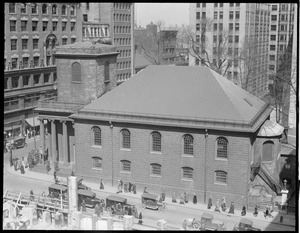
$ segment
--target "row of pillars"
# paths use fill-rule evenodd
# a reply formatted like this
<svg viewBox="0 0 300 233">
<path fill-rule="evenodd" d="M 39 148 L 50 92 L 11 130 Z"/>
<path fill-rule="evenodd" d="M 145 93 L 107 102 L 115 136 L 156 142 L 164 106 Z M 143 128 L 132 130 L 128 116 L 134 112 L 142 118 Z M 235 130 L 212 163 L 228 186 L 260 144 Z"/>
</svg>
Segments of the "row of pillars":
<svg viewBox="0 0 300 233">
<path fill-rule="evenodd" d="M 52 158 L 52 162 L 56 162 L 57 161 L 61 162 L 66 163 L 70 162 L 68 158 L 69 147 L 68 142 L 68 138 L 67 121 L 65 120 L 45 119 L 51 124 L 48 124 L 48 135 L 47 140 L 48 154 L 49 158 Z M 42 153 L 44 154 L 46 149 L 45 138 L 45 132 L 44 119 L 39 119 L 40 123 L 40 129 L 41 145 Z M 62 124 L 62 147 L 58 146 L 57 136 L 56 125 L 58 123 Z"/>
</svg>

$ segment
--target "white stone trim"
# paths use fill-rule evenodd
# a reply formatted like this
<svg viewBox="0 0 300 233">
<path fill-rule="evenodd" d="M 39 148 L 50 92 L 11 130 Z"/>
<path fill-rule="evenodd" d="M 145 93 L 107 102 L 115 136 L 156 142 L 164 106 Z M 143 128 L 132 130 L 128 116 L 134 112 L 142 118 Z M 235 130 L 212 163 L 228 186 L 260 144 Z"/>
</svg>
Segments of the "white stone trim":
<svg viewBox="0 0 300 233">
<path fill-rule="evenodd" d="M 20 57 L 16 54 L 14 54 L 10 57 L 13 58 L 17 58 Z"/>
<path fill-rule="evenodd" d="M 21 20 L 28 20 L 28 17 L 22 17 Z"/>
<path fill-rule="evenodd" d="M 77 38 L 77 36 L 76 35 L 72 35 L 71 38 Z"/>
<path fill-rule="evenodd" d="M 63 35 L 62 38 L 68 38 L 68 36 L 67 35 Z"/>
<path fill-rule="evenodd" d="M 33 21 L 37 21 L 40 20 L 36 17 L 33 17 L 32 20 Z"/>
<path fill-rule="evenodd" d="M 67 22 L 68 21 L 67 18 L 62 18 L 61 21 L 63 22 Z"/>
<path fill-rule="evenodd" d="M 9 38 L 11 39 L 15 39 L 19 38 L 15 35 L 14 35 Z"/>
<path fill-rule="evenodd" d="M 34 39 L 39 39 L 39 35 L 35 35 L 31 37 Z"/>
<path fill-rule="evenodd" d="M 22 57 L 27 57 L 31 56 L 27 53 L 23 54 L 22 53 Z"/>
<path fill-rule="evenodd" d="M 73 22 L 76 22 L 76 19 L 72 19 L 69 21 Z"/>
<path fill-rule="evenodd" d="M 34 57 L 40 56 L 40 54 L 38 53 L 34 53 L 33 56 Z"/>
<path fill-rule="evenodd" d="M 57 23 L 58 19 L 59 18 L 52 18 L 52 21 L 56 21 Z"/>
<path fill-rule="evenodd" d="M 42 18 L 42 21 L 49 21 L 49 19 L 47 18 Z"/>
<path fill-rule="evenodd" d="M 30 37 L 27 35 L 25 35 L 20 38 L 24 39 L 28 39 Z"/>
<path fill-rule="evenodd" d="M 10 17 L 10 20 L 17 20 L 17 18 L 13 16 L 14 17 Z"/>
</svg>

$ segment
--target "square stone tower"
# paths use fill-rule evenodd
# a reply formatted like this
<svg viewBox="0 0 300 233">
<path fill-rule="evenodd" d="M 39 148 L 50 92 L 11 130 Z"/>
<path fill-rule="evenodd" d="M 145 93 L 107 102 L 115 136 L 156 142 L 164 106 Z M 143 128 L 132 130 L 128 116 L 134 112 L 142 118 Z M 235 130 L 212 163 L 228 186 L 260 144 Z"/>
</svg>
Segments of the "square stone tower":
<svg viewBox="0 0 300 233">
<path fill-rule="evenodd" d="M 57 67 L 58 95 L 58 102 L 88 103 L 104 94 L 117 86 L 116 72 L 117 64 L 117 57 L 118 53 L 115 46 L 97 43 L 87 42 L 77 42 L 77 43 L 61 46 L 56 48 L 55 56 Z"/>
</svg>

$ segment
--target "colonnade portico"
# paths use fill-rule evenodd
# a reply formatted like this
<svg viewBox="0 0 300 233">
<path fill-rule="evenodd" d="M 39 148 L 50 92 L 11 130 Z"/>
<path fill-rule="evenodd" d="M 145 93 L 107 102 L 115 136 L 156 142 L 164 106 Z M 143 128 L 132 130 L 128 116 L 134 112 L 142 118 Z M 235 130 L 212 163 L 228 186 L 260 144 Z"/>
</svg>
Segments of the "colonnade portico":
<svg viewBox="0 0 300 233">
<path fill-rule="evenodd" d="M 56 162 L 66 164 L 73 163 L 74 159 L 72 155 L 74 152 L 72 151 L 74 142 L 68 137 L 74 137 L 74 129 L 73 122 L 69 120 L 61 119 L 47 119 L 40 117 L 40 128 L 41 144 L 42 152 L 45 153 L 47 147 L 48 153 L 48 160 L 52 162 L 52 163 Z M 45 139 L 45 131 L 44 120 L 47 120 L 47 131 L 48 129 L 47 142 Z"/>
</svg>

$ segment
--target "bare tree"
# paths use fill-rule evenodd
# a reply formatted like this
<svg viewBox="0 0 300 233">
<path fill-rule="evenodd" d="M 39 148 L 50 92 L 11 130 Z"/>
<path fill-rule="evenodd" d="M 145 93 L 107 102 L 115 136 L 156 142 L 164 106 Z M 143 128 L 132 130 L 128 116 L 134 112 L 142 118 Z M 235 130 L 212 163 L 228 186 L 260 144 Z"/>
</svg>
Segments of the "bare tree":
<svg viewBox="0 0 300 233">
<path fill-rule="evenodd" d="M 228 34 L 226 31 L 222 31 L 218 35 L 214 37 L 213 42 L 207 40 L 207 33 L 213 30 L 213 20 L 209 18 L 201 21 L 201 27 L 195 29 L 200 33 L 195 33 L 190 26 L 185 27 L 185 36 L 188 41 L 189 45 L 189 52 L 191 56 L 198 60 L 201 64 L 210 68 L 214 70 L 218 73 L 224 76 L 227 74 L 228 69 L 232 63 L 232 61 L 228 53 Z M 211 52 L 210 48 L 213 48 L 213 56 L 210 56 Z"/>
</svg>

